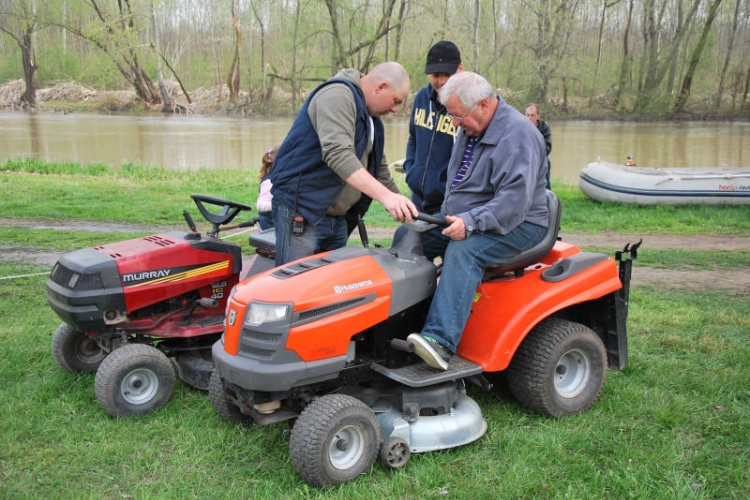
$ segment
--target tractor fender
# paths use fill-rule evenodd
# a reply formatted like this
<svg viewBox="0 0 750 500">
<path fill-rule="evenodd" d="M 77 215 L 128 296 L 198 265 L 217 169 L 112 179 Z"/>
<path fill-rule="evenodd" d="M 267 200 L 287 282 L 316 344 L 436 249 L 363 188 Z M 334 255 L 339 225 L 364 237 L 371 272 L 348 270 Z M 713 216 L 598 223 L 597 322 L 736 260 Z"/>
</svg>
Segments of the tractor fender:
<svg viewBox="0 0 750 500">
<path fill-rule="evenodd" d="M 596 300 L 622 288 L 615 260 L 605 255 L 579 253 L 550 265 L 541 264 L 527 269 L 523 276 L 485 282 L 478 287 L 470 317 L 457 350 L 457 354 L 482 366 L 485 372 L 501 371 L 507 368 L 514 354 L 526 336 L 538 323 L 557 312 L 578 304 Z M 543 275 L 549 271 L 547 280 Z M 561 279 L 550 280 L 549 276 Z"/>
</svg>

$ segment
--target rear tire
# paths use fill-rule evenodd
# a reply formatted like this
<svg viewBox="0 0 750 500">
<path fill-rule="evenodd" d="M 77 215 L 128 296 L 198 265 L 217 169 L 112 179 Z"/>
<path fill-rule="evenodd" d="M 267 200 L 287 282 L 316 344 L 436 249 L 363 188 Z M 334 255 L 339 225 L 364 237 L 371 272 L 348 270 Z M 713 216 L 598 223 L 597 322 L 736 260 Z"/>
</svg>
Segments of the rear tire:
<svg viewBox="0 0 750 500">
<path fill-rule="evenodd" d="M 51 350 L 53 358 L 59 367 L 63 370 L 76 373 L 87 372 L 95 373 L 107 354 L 95 341 L 83 332 L 76 330 L 72 325 L 62 322 L 53 335 Z"/>
<path fill-rule="evenodd" d="M 346 395 L 326 395 L 312 402 L 299 416 L 292 430 L 290 441 L 290 455 L 293 466 L 306 482 L 315 486 L 335 485 L 355 479 L 371 468 L 378 456 L 381 440 L 380 425 L 373 411 L 361 401 Z"/>
<path fill-rule="evenodd" d="M 524 406 L 541 414 L 557 417 L 575 414 L 585 411 L 597 400 L 606 379 L 607 361 L 606 351 L 602 341 L 594 331 L 581 324 L 559 319 L 548 319 L 537 325 L 524 340 L 514 356 L 508 369 L 508 381 L 511 392 L 516 400 Z"/>
<path fill-rule="evenodd" d="M 217 413 L 225 420 L 232 423 L 248 423 L 253 420 L 251 416 L 243 414 L 239 408 L 232 402 L 228 399 L 224 385 L 217 371 L 215 369 L 211 374 L 209 384 L 209 396 L 211 404 Z"/>
<path fill-rule="evenodd" d="M 175 382 L 174 368 L 168 358 L 160 351 L 152 346 L 141 344 L 127 344 L 112 352 L 102 363 L 97 371 L 95 379 L 95 392 L 98 400 L 107 413 L 115 417 L 122 417 L 138 414 L 147 414 L 164 406 L 173 393 Z"/>
</svg>

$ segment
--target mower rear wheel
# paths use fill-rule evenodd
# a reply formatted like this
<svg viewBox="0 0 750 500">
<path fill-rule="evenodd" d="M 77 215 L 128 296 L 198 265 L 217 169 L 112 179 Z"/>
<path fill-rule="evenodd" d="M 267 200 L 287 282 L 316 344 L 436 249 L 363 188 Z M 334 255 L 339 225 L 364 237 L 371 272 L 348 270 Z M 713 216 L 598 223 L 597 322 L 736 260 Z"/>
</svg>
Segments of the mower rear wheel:
<svg viewBox="0 0 750 500">
<path fill-rule="evenodd" d="M 211 374 L 209 384 L 209 396 L 211 404 L 217 413 L 225 420 L 232 423 L 248 423 L 253 421 L 251 416 L 243 414 L 239 408 L 228 399 L 224 385 L 217 371 L 215 369 Z"/>
<path fill-rule="evenodd" d="M 405 466 L 409 459 L 411 454 L 410 445 L 402 438 L 394 436 L 390 436 L 383 441 L 380 451 L 380 458 L 382 463 L 388 468 L 393 469 L 397 469 Z"/>
<path fill-rule="evenodd" d="M 557 417 L 579 413 L 587 409 L 597 400 L 606 379 L 607 361 L 606 351 L 602 341 L 594 331 L 582 324 L 554 318 L 543 321 L 530 332 L 517 351 L 508 369 L 508 384 L 515 399 L 524 406 L 542 414 Z"/>
<path fill-rule="evenodd" d="M 107 355 L 95 341 L 83 332 L 76 330 L 72 325 L 62 322 L 53 335 L 52 344 L 52 354 L 55 361 L 61 369 L 75 373 L 86 372 L 95 372 Z"/>
<path fill-rule="evenodd" d="M 336 394 L 320 397 L 307 406 L 297 419 L 292 431 L 290 441 L 290 455 L 293 466 L 304 480 L 314 486 L 336 485 L 354 479 L 371 468 L 377 458 L 380 448 L 381 436 L 380 425 L 373 411 L 361 401 L 350 396 Z"/>
<path fill-rule="evenodd" d="M 115 417 L 122 417 L 137 414 L 145 414 L 163 407 L 170 398 L 174 390 L 175 380 L 174 368 L 168 358 L 156 348 L 142 344 L 127 344 L 112 352 L 102 363 L 97 371 L 95 379 L 95 392 L 98 400 L 107 413 Z"/>
</svg>

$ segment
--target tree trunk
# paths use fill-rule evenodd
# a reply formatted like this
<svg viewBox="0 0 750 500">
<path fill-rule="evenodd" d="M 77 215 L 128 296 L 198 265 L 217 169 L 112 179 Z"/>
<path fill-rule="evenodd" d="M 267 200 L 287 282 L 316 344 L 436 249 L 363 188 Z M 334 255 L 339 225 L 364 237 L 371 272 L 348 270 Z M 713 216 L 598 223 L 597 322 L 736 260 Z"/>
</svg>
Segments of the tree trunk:
<svg viewBox="0 0 750 500">
<path fill-rule="evenodd" d="M 683 79 L 681 90 L 674 107 L 674 112 L 678 113 L 683 111 L 686 105 L 688 97 L 691 93 L 692 81 L 694 76 L 709 34 L 722 0 L 714 0 L 710 7 L 701 35 L 691 57 L 688 69 Z"/>
<path fill-rule="evenodd" d="M 228 77 L 227 84 L 230 94 L 230 101 L 234 101 L 238 95 L 240 90 L 240 61 L 241 39 L 241 34 L 237 17 L 234 13 L 234 2 L 232 6 L 233 22 L 236 37 L 235 52 L 230 71 Z"/>
<path fill-rule="evenodd" d="M 33 30 L 33 26 L 28 26 L 24 23 L 23 42 L 19 44 L 21 49 L 24 72 L 25 86 L 25 91 L 21 98 L 21 102 L 33 107 L 36 103 L 36 73 L 38 66 L 36 61 L 32 38 Z"/>
<path fill-rule="evenodd" d="M 619 79 L 616 93 L 613 102 L 613 107 L 617 110 L 620 105 L 627 85 L 630 80 L 630 76 L 632 65 L 632 56 L 629 50 L 629 39 L 632 20 L 632 16 L 634 7 L 634 0 L 629 0 L 628 11 L 625 28 L 623 36 L 623 57 L 620 69 Z"/>
<path fill-rule="evenodd" d="M 162 110 L 168 112 L 174 111 L 174 103 L 171 97 L 170 97 L 164 81 L 161 66 L 161 60 L 157 55 L 156 68 L 156 73 L 158 85 L 161 95 L 164 104 Z M 158 32 L 153 5 L 153 0 L 150 4 L 150 9 L 154 42 L 152 46 L 157 53 L 160 54 L 160 48 Z"/>
<path fill-rule="evenodd" d="M 718 110 L 720 108 L 723 97 L 726 78 L 729 66 L 733 53 L 736 34 L 738 27 L 740 15 L 740 8 L 742 4 L 742 0 L 736 0 L 734 15 L 726 54 L 720 77 L 719 83 L 714 104 L 714 108 Z"/>
</svg>

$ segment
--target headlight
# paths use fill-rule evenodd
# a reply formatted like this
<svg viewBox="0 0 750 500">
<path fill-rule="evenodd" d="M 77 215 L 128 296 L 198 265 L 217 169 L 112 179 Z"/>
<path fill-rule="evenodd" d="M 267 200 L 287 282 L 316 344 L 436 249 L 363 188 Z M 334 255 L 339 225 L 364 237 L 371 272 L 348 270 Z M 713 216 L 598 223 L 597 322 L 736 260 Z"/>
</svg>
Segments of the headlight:
<svg viewBox="0 0 750 500">
<path fill-rule="evenodd" d="M 288 305 L 268 304 L 253 302 L 249 307 L 245 320 L 245 324 L 251 326 L 257 326 L 266 322 L 276 321 L 287 317 Z"/>
</svg>

